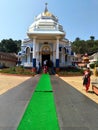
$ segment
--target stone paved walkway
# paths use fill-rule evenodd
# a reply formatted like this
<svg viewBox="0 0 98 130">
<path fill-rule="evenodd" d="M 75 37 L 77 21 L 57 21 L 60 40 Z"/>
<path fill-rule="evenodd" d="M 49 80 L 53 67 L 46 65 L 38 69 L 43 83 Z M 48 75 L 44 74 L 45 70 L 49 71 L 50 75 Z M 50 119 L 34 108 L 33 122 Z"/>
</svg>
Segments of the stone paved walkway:
<svg viewBox="0 0 98 130">
<path fill-rule="evenodd" d="M 60 77 L 52 75 L 51 78 L 52 85 L 53 87 L 54 97 L 56 105 L 57 113 L 59 121 L 60 126 L 60 130 L 97 130 L 98 128 L 98 97 L 96 94 L 92 93 L 92 86 L 90 86 L 90 93 L 86 93 L 84 89 L 83 91 L 82 80 L 82 76 L 74 77 Z M 29 101 L 37 83 L 40 77 L 40 75 L 36 75 L 35 77 L 13 76 L 5 75 L 0 74 L 0 89 L 1 93 L 0 98 L 0 130 L 16 130 L 16 129 L 21 118 Z M 93 82 L 94 77 L 92 75 L 91 79 Z"/>
<path fill-rule="evenodd" d="M 79 84 L 78 84 L 79 86 L 80 91 L 78 90 L 68 83 L 68 79 L 66 77 L 67 82 L 66 82 L 60 78 L 55 76 L 51 76 L 52 85 L 53 87 L 54 95 L 56 106 L 59 121 L 60 129 L 61 130 L 97 130 L 98 128 L 98 104 L 93 101 L 86 95 L 90 94 L 88 93 L 87 92 L 85 96 L 85 91 L 84 91 L 82 90 L 82 86 Z M 70 78 L 71 82 L 72 82 L 74 78 L 72 76 L 72 81 Z M 79 83 L 77 82 L 73 82 L 74 86 L 75 84 L 75 83 Z M 77 76 L 77 81 L 78 81 L 78 77 Z M 97 95 L 92 94 L 95 96 Z M 83 93 L 81 92 L 83 91 Z"/>
</svg>

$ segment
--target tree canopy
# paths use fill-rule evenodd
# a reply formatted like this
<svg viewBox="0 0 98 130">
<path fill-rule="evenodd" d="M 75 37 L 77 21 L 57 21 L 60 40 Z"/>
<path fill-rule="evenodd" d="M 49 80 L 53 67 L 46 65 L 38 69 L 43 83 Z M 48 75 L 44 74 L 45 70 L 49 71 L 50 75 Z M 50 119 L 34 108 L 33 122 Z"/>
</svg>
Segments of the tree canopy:
<svg viewBox="0 0 98 130">
<path fill-rule="evenodd" d="M 12 53 L 16 53 L 16 55 L 19 51 L 21 47 L 21 40 L 17 40 L 7 39 L 3 39 L 0 43 L 0 51 L 3 52 Z"/>
<path fill-rule="evenodd" d="M 85 41 L 86 40 L 81 40 L 78 36 L 75 40 L 75 41 L 72 42 L 72 50 L 77 54 L 83 54 L 87 53 L 87 54 L 91 53 L 96 52 L 98 51 L 98 41 L 97 39 L 96 41 L 94 36 L 90 36 L 90 39 Z"/>
</svg>

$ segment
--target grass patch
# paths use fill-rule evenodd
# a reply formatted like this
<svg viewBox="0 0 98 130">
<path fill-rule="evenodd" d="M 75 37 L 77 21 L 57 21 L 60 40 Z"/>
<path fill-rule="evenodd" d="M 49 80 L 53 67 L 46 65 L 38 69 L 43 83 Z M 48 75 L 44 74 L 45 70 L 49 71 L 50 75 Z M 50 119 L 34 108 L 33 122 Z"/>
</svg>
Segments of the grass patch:
<svg viewBox="0 0 98 130">
<path fill-rule="evenodd" d="M 22 66 L 16 66 L 18 67 L 13 67 L 1 69 L 0 73 L 14 74 L 24 75 L 28 75 L 33 76 L 36 74 L 30 70 L 32 69 L 27 69 Z"/>
<path fill-rule="evenodd" d="M 60 68 L 60 70 L 57 74 L 61 76 L 77 76 L 75 75 L 79 76 L 77 75 L 83 75 L 83 69 L 81 69 L 71 66 L 68 67 Z"/>
</svg>

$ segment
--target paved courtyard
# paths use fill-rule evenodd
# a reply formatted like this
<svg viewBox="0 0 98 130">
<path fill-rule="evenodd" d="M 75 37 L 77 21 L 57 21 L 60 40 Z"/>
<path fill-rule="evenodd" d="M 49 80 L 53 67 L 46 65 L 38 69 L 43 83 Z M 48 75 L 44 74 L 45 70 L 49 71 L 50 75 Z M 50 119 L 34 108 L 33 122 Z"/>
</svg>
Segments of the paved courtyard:
<svg viewBox="0 0 98 130">
<path fill-rule="evenodd" d="M 23 82 L 31 78 L 30 76 L 16 76 L 10 75 L 0 74 L 0 95 L 13 88 L 17 86 Z M 83 94 L 90 98 L 92 100 L 96 102 L 97 104 L 98 102 L 98 96 L 96 94 L 92 93 L 92 84 L 90 84 L 90 86 L 89 93 L 86 93 L 82 85 L 82 80 L 83 82 L 82 77 L 83 76 L 75 76 L 77 77 L 73 76 L 71 78 L 71 76 L 69 77 L 60 77 L 60 78 L 69 84 L 72 85 L 72 86 Z M 93 82 L 96 78 L 95 76 L 91 76 L 91 82 Z"/>
<path fill-rule="evenodd" d="M 80 76 L 75 76 L 77 77 L 60 77 L 61 79 L 65 81 L 79 91 L 83 94 L 88 97 L 95 102 L 98 103 L 98 96 L 92 92 L 92 84 L 90 84 L 89 92 L 87 93 L 86 94 L 85 89 L 82 84 L 83 80 L 81 79 L 84 77 Z M 91 82 L 93 82 L 96 78 L 96 77 L 92 75 L 91 78 Z"/>
<path fill-rule="evenodd" d="M 4 74 L 0 74 L 0 95 L 13 88 L 17 86 L 31 77 L 28 76 L 16 76 Z"/>
<path fill-rule="evenodd" d="M 90 86 L 90 90 L 87 94 L 83 88 L 82 83 L 82 76 L 74 77 L 60 77 L 52 75 L 51 78 L 53 89 L 55 101 L 57 112 L 58 117 L 60 126 L 60 130 L 97 130 L 98 128 L 98 97 L 96 94 L 92 93 L 92 86 Z M 4 75 L 0 74 L 0 130 L 16 130 L 21 118 L 33 93 L 35 89 L 37 83 L 41 75 L 37 75 L 33 77 L 25 76 L 20 76 Z M 93 75 L 90 80 L 93 81 L 95 77 Z"/>
</svg>

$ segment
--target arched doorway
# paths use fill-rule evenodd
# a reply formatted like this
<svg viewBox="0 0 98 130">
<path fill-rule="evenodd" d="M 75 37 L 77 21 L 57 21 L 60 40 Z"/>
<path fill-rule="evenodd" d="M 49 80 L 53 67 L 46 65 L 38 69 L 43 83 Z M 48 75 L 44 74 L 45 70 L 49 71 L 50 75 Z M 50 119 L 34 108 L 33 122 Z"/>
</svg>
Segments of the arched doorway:
<svg viewBox="0 0 98 130">
<path fill-rule="evenodd" d="M 50 54 L 42 54 L 42 66 L 43 64 L 43 63 L 45 60 L 50 61 Z"/>
<path fill-rule="evenodd" d="M 48 46 L 44 46 L 42 49 L 42 65 L 43 67 L 43 63 L 45 60 L 50 61 L 50 47 Z"/>
<path fill-rule="evenodd" d="M 30 63 L 30 47 L 27 47 L 26 50 L 26 62 L 29 63 Z"/>
</svg>

